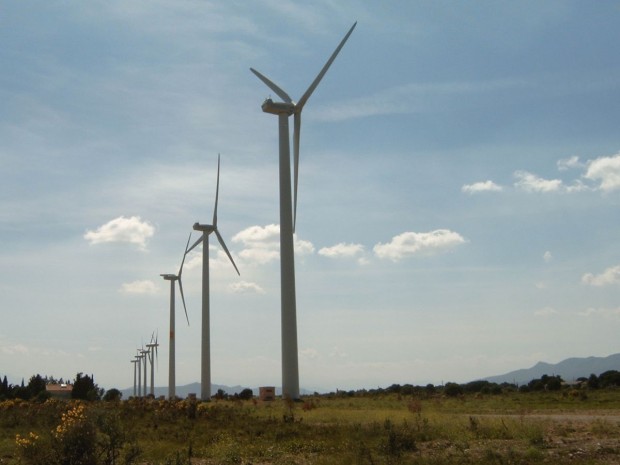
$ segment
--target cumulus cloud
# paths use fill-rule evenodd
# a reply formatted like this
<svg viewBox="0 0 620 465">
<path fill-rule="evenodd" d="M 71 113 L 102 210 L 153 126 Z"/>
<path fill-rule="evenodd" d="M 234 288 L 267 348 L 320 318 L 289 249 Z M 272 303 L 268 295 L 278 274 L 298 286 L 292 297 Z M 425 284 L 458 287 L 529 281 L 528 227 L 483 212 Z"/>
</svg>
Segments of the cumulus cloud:
<svg viewBox="0 0 620 465">
<path fill-rule="evenodd" d="M 572 156 L 570 157 L 565 159 L 561 159 L 556 162 L 558 170 L 563 171 L 565 171 L 571 168 L 579 168 L 583 167 L 583 164 L 579 162 L 579 157 L 577 156 Z"/>
<path fill-rule="evenodd" d="M 498 192 L 503 190 L 502 186 L 499 185 L 490 180 L 486 180 L 488 181 L 484 181 L 473 183 L 474 184 L 463 185 L 461 189 L 463 193 L 473 194 L 483 192 Z"/>
<path fill-rule="evenodd" d="M 87 231 L 83 237 L 91 244 L 125 242 L 137 245 L 141 249 L 145 249 L 147 240 L 154 235 L 155 228 L 146 221 L 142 221 L 139 216 L 134 216 L 127 218 L 120 216 L 99 227 L 94 231 Z"/>
<path fill-rule="evenodd" d="M 422 253 L 430 253 L 442 251 L 453 248 L 458 245 L 465 243 L 466 241 L 460 234 L 446 229 L 440 229 L 433 231 L 424 233 L 406 232 L 393 237 L 391 241 L 385 244 L 379 243 L 373 247 L 375 255 L 379 258 L 397 261 L 407 256 Z"/>
<path fill-rule="evenodd" d="M 266 264 L 279 258 L 280 238 L 280 227 L 276 223 L 264 226 L 252 226 L 241 231 L 231 238 L 233 243 L 240 243 L 244 248 L 237 254 L 244 260 L 251 263 Z M 294 239 L 295 255 L 308 255 L 314 253 L 314 247 L 311 242 L 299 239 L 295 234 Z"/>
<path fill-rule="evenodd" d="M 552 258 L 553 259 L 552 255 L 550 251 L 546 251 L 543 255 L 543 260 L 547 263 L 551 262 Z"/>
<path fill-rule="evenodd" d="M 229 290 L 234 293 L 245 294 L 250 294 L 248 293 L 257 294 L 263 294 L 266 292 L 258 284 L 251 282 L 241 281 L 239 282 L 233 283 L 229 285 Z"/>
<path fill-rule="evenodd" d="M 620 188 L 620 153 L 610 157 L 602 157 L 588 161 L 586 172 L 584 176 L 587 179 L 600 182 L 599 188 L 603 191 L 607 192 L 615 190 Z"/>
<path fill-rule="evenodd" d="M 600 287 L 613 284 L 620 284 L 620 265 L 612 267 L 605 269 L 602 274 L 595 275 L 591 273 L 587 273 L 582 276 L 582 283 L 587 284 L 593 286 Z"/>
<path fill-rule="evenodd" d="M 554 179 L 548 180 L 526 171 L 517 171 L 513 174 L 517 180 L 514 185 L 518 188 L 528 192 L 541 192 L 543 193 L 559 191 L 562 187 L 562 181 L 558 179 Z"/>
<path fill-rule="evenodd" d="M 119 291 L 123 293 L 130 294 L 154 294 L 158 293 L 158 289 L 154 282 L 150 280 L 139 280 L 128 283 L 123 283 Z"/>
<path fill-rule="evenodd" d="M 353 258 L 364 253 L 364 246 L 360 244 L 348 243 L 340 243 L 330 247 L 324 247 L 319 250 L 317 254 L 330 258 Z"/>
</svg>

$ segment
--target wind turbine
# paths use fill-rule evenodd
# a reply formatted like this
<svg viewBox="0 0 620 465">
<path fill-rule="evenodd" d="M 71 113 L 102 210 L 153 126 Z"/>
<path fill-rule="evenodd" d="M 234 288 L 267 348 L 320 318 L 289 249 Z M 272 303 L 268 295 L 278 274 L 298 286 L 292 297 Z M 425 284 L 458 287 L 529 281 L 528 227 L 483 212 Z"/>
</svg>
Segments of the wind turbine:
<svg viewBox="0 0 620 465">
<path fill-rule="evenodd" d="M 192 229 L 203 232 L 201 236 L 186 252 L 187 254 L 202 242 L 202 332 L 201 355 L 201 400 L 206 401 L 210 400 L 211 394 L 211 374 L 210 351 L 210 305 L 209 276 L 209 242 L 208 238 L 211 233 L 215 233 L 220 244 L 224 250 L 238 274 L 240 275 L 239 271 L 217 227 L 217 211 L 219 191 L 220 157 L 218 153 L 218 164 L 215 205 L 214 209 L 213 220 L 211 225 L 195 223 Z"/>
<path fill-rule="evenodd" d="M 158 359 L 158 335 L 152 334 L 151 341 L 150 343 L 146 344 L 148 351 L 148 358 L 149 358 L 151 374 L 150 379 L 150 395 L 154 396 L 154 368 L 153 364 L 155 359 Z M 154 335 L 155 338 L 153 342 Z"/>
<path fill-rule="evenodd" d="M 141 356 L 136 354 L 135 358 L 137 367 L 138 367 L 138 397 L 142 397 L 141 377 Z"/>
<path fill-rule="evenodd" d="M 186 246 L 182 261 L 177 275 L 171 274 L 161 274 L 164 280 L 170 281 L 170 321 L 169 344 L 169 369 L 168 392 L 169 399 L 175 399 L 175 341 L 175 282 L 178 281 L 184 309 L 188 325 L 189 327 L 189 319 L 188 319 L 181 278 L 183 266 L 188 251 L 187 247 L 191 238 L 191 234 L 190 232 Z"/>
<path fill-rule="evenodd" d="M 149 351 L 142 348 L 140 351 L 141 357 L 143 361 L 144 366 L 144 370 L 143 377 L 144 375 L 143 393 L 143 397 L 147 397 L 147 355 Z"/>
<path fill-rule="evenodd" d="M 136 397 L 136 374 L 137 370 L 136 365 L 138 362 L 138 360 L 133 359 L 135 360 L 130 360 L 130 361 L 134 366 L 134 370 L 133 389 L 133 397 Z"/>
<path fill-rule="evenodd" d="M 279 120 L 279 178 L 280 200 L 280 236 L 281 292 L 282 374 L 283 396 L 292 399 L 299 399 L 299 383 L 296 306 L 294 254 L 294 240 L 293 235 L 295 231 L 297 200 L 301 119 L 302 109 L 314 91 L 351 34 L 357 23 L 354 23 L 307 90 L 296 104 L 289 95 L 271 80 L 253 68 L 249 69 L 284 101 L 275 103 L 270 97 L 262 103 L 262 111 L 277 115 Z M 290 139 L 288 117 L 294 115 L 294 201 L 293 206 L 291 200 Z"/>
</svg>

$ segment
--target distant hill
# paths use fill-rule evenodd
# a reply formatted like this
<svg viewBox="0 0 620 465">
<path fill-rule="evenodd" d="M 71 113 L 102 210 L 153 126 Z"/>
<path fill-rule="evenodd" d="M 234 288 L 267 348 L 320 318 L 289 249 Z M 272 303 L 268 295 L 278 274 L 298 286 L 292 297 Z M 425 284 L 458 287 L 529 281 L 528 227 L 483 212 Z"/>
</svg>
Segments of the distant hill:
<svg viewBox="0 0 620 465">
<path fill-rule="evenodd" d="M 529 369 L 522 369 L 514 371 L 501 375 L 488 377 L 483 379 L 490 382 L 501 383 L 505 382 L 509 383 L 526 384 L 533 379 L 539 378 L 543 375 L 559 375 L 566 381 L 573 381 L 580 377 L 588 377 L 592 374 L 599 375 L 604 372 L 610 370 L 616 370 L 620 371 L 620 353 L 603 357 L 569 358 L 556 364 L 551 364 L 543 362 L 539 362 Z"/>
<path fill-rule="evenodd" d="M 180 398 L 186 398 L 190 393 L 194 393 L 200 398 L 201 384 L 197 382 L 193 383 L 176 387 L 176 396 Z M 238 386 L 229 386 L 212 384 L 211 389 L 211 394 L 214 395 L 221 389 L 227 394 L 232 395 L 240 392 L 247 387 L 236 385 Z M 156 385 L 154 389 L 155 397 L 163 396 L 168 397 L 168 386 L 157 387 Z M 127 399 L 133 395 L 133 387 L 132 387 L 121 390 L 123 399 Z M 312 394 L 312 392 L 302 389 L 301 390 L 301 395 L 305 395 Z M 252 388 L 253 394 L 258 397 L 259 388 Z M 276 386 L 276 395 L 281 395 L 281 388 Z M 150 387 L 147 387 L 147 393 L 150 393 Z"/>
</svg>

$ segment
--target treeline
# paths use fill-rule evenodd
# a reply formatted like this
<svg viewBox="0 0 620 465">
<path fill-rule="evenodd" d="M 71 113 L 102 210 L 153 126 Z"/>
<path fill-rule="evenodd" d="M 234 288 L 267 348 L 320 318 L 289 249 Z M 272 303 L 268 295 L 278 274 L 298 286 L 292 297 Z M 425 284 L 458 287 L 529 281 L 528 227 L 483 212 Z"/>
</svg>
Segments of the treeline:
<svg viewBox="0 0 620 465">
<path fill-rule="evenodd" d="M 620 387 L 620 371 L 610 370 L 599 375 L 591 374 L 589 378 L 581 377 L 573 383 L 566 383 L 559 375 L 544 375 L 539 378 L 533 379 L 526 384 L 520 385 L 512 383 L 496 383 L 483 380 L 478 380 L 461 384 L 452 382 L 448 382 L 443 385 L 437 386 L 430 384 L 423 386 L 408 384 L 394 384 L 386 388 L 368 389 L 344 391 L 340 390 L 327 394 L 331 396 L 337 395 L 345 397 L 388 394 L 397 394 L 407 396 L 430 396 L 438 394 L 453 397 L 469 393 L 497 395 L 507 392 L 517 392 L 558 391 L 564 388 L 577 388 L 596 389 L 615 388 Z"/>
<path fill-rule="evenodd" d="M 33 375 L 26 384 L 22 378 L 21 384 L 17 385 L 8 384 L 6 374 L 0 384 L 0 401 L 11 399 L 34 400 L 42 403 L 53 395 L 47 390 L 47 385 L 56 384 L 72 384 L 71 398 L 94 401 L 102 399 L 104 391 L 94 381 L 94 377 L 78 373 L 73 381 L 65 381 L 61 378 L 57 380 L 53 377 L 43 376 L 39 374 Z M 114 395 L 118 393 L 117 397 L 120 399 L 120 391 L 116 390 L 109 390 Z"/>
</svg>

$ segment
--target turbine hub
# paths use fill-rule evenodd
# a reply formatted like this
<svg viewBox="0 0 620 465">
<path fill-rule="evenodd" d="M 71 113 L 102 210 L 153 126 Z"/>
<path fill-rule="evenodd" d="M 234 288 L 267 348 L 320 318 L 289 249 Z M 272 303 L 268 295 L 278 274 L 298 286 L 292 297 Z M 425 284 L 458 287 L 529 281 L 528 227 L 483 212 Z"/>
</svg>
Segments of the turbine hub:
<svg viewBox="0 0 620 465">
<path fill-rule="evenodd" d="M 261 107 L 264 112 L 278 115 L 283 114 L 289 115 L 289 116 L 293 114 L 295 110 L 295 103 L 275 102 L 272 99 L 268 98 L 263 103 Z"/>
</svg>

